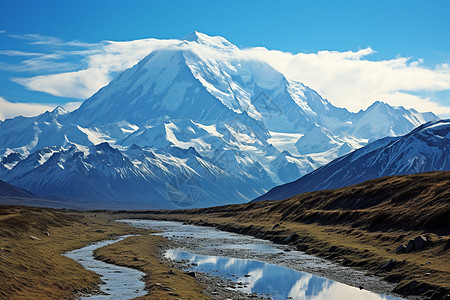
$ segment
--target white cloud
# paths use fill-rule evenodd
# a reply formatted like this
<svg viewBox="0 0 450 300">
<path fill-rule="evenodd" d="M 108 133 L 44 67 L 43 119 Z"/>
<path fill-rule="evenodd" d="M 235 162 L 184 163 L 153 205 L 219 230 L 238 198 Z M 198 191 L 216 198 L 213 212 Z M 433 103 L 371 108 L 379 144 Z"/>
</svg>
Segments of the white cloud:
<svg viewBox="0 0 450 300">
<path fill-rule="evenodd" d="M 446 99 L 436 99 L 434 92 L 450 90 L 450 69 L 448 63 L 443 63 L 433 68 L 423 67 L 423 60 L 398 56 L 394 58 L 380 61 L 370 59 L 370 55 L 376 51 L 369 47 L 356 51 L 320 51 L 316 53 L 301 53 L 295 54 L 262 48 L 253 48 L 245 49 L 240 52 L 245 57 L 249 56 L 265 61 L 290 78 L 301 82 L 316 90 L 333 104 L 354 111 L 366 108 L 378 99 L 392 105 L 403 106 L 421 111 L 432 111 L 442 116 L 450 116 L 450 103 L 443 104 Z M 66 71 L 54 70 L 54 74 L 25 78 L 14 78 L 13 80 L 31 90 L 40 91 L 56 96 L 86 99 L 110 81 L 114 73 L 121 71 L 132 66 L 152 51 L 160 48 L 179 44 L 180 40 L 166 40 L 146 39 L 122 42 L 105 41 L 97 44 L 88 44 L 76 41 L 66 42 L 56 38 L 33 34 L 14 36 L 38 44 L 47 44 L 60 47 L 55 53 L 31 58 L 23 62 L 22 68 L 41 69 L 50 66 L 57 68 L 66 69 Z M 72 64 L 55 60 L 74 55 L 79 56 L 76 60 L 81 62 L 77 69 Z M 11 66 L 0 64 L 0 68 L 4 69 Z"/>
<path fill-rule="evenodd" d="M 112 73 L 125 70 L 135 64 L 144 57 L 154 50 L 170 45 L 179 43 L 179 40 L 166 40 L 144 39 L 135 41 L 123 42 L 104 41 L 98 44 L 93 48 L 90 44 L 90 49 L 82 51 L 70 51 L 60 52 L 54 59 L 59 59 L 64 55 L 77 55 L 86 56 L 87 65 L 85 69 L 78 71 L 36 76 L 29 78 L 12 78 L 13 81 L 22 85 L 31 90 L 43 92 L 56 96 L 66 97 L 78 99 L 86 99 L 102 87 L 109 83 L 112 78 Z M 45 60 L 41 57 L 23 62 L 31 69 L 44 68 L 46 64 L 55 67 L 54 63 L 49 63 L 50 56 L 46 55 Z"/>
<path fill-rule="evenodd" d="M 25 40 L 30 42 L 30 44 L 37 45 L 63 46 L 86 47 L 94 46 L 95 44 L 86 43 L 78 41 L 70 41 L 68 42 L 58 38 L 52 36 L 48 36 L 39 34 L 32 33 L 34 34 L 22 34 L 18 35 L 16 34 L 12 34 L 8 35 L 9 37 L 17 39 Z"/>
<path fill-rule="evenodd" d="M 370 60 L 365 57 L 375 52 L 370 48 L 363 49 L 355 52 L 320 51 L 316 53 L 305 54 L 305 53 L 294 54 L 277 51 L 271 51 L 264 48 L 253 48 L 244 50 L 250 55 L 266 61 L 287 76 L 293 79 L 298 80 L 316 90 L 335 105 L 355 111 L 366 108 L 376 100 L 382 100 L 392 105 L 412 107 L 420 111 L 432 111 L 443 116 L 450 113 L 450 100 L 446 107 L 427 97 L 416 96 L 418 92 L 427 92 L 450 90 L 450 71 L 447 64 L 438 65 L 434 70 L 419 66 L 424 62 L 420 59 L 413 62 L 411 58 L 398 57 L 389 60 L 377 61 Z"/>
<path fill-rule="evenodd" d="M 91 95 L 92 91 L 96 91 L 101 87 L 105 85 L 110 81 L 109 74 L 99 69 L 89 69 L 73 72 L 38 76 L 30 78 L 13 78 L 12 80 L 17 83 L 24 85 L 30 90 L 41 91 L 55 96 L 84 99 Z"/>
<path fill-rule="evenodd" d="M 10 102 L 0 96 L 0 121 L 21 115 L 24 116 L 29 117 L 38 115 L 46 111 L 52 111 L 58 104 L 27 103 L 18 103 Z M 77 108 L 81 105 L 81 102 L 70 102 L 62 105 L 66 110 L 71 111 Z"/>
<path fill-rule="evenodd" d="M 0 55 L 15 56 L 39 56 L 43 55 L 42 53 L 38 53 L 28 52 L 13 50 L 0 50 Z"/>
</svg>

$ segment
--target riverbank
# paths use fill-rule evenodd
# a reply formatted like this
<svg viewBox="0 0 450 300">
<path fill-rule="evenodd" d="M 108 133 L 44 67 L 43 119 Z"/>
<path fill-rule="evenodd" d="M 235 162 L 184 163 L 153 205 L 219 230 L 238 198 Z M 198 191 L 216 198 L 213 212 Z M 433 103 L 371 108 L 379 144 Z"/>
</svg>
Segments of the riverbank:
<svg viewBox="0 0 450 300">
<path fill-rule="evenodd" d="M 393 292 L 406 296 L 415 295 L 424 298 L 447 299 L 450 292 L 450 241 L 448 221 L 450 172 L 437 172 L 406 176 L 397 176 L 378 179 L 343 189 L 310 193 L 299 195 L 284 201 L 268 201 L 210 208 L 172 211 L 122 212 L 117 213 L 117 218 L 132 218 L 179 221 L 198 225 L 215 227 L 221 230 L 244 234 L 285 244 L 310 254 L 329 259 L 340 264 L 375 274 L 396 285 Z M 417 242 L 424 241 L 419 246 L 412 246 L 407 252 L 401 245 L 408 245 L 414 238 Z M 351 283 L 357 286 L 358 282 Z"/>
<path fill-rule="evenodd" d="M 172 299 L 178 298 L 187 299 L 208 299 L 203 293 L 204 286 L 196 282 L 195 279 L 175 269 L 176 277 L 167 276 L 165 269 L 169 270 L 169 262 L 159 260 L 160 256 L 154 247 L 164 247 L 168 241 L 162 237 L 148 235 L 151 231 L 132 227 L 114 220 L 108 213 L 74 212 L 40 208 L 0 205 L 0 280 L 0 298 L 13 299 L 74 299 L 78 296 L 98 292 L 98 285 L 101 281 L 98 275 L 85 269 L 80 265 L 71 259 L 62 255 L 68 251 L 83 247 L 91 243 L 107 239 L 113 239 L 121 235 L 130 234 L 143 235 L 128 238 L 120 242 L 97 250 L 97 254 L 102 260 L 112 262 L 140 270 L 147 274 L 145 280 L 146 286 L 152 294 L 140 297 L 140 299 L 152 299 L 155 294 L 157 298 Z M 161 286 L 155 287 L 154 282 L 160 282 Z M 181 284 L 186 285 L 181 289 Z M 170 290 L 164 288 L 170 286 Z"/>
</svg>

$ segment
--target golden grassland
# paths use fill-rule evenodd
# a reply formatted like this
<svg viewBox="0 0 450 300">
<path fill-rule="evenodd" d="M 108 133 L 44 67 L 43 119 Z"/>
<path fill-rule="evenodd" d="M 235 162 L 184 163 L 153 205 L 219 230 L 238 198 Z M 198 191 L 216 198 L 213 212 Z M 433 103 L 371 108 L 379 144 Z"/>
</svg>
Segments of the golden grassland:
<svg viewBox="0 0 450 300">
<path fill-rule="evenodd" d="M 298 195 L 283 201 L 269 201 L 200 209 L 166 211 L 128 212 L 127 217 L 173 220 L 194 223 L 199 225 L 214 226 L 223 230 L 247 234 L 281 243 L 287 243 L 300 250 L 323 257 L 382 276 L 386 279 L 397 283 L 396 293 L 420 295 L 442 300 L 450 291 L 450 172 L 431 172 L 416 175 L 387 177 L 340 189 L 314 192 Z M 394 249 L 419 235 L 424 235 L 431 241 L 423 250 L 406 253 L 393 253 Z M 382 265 L 392 259 L 397 263 L 392 270 L 381 269 Z"/>
<path fill-rule="evenodd" d="M 76 298 L 77 294 L 97 290 L 99 281 L 98 275 L 85 269 L 75 261 L 61 255 L 68 251 L 80 248 L 90 243 L 126 234 L 142 234 L 142 236 L 129 237 L 116 245 L 112 245 L 107 248 L 98 250 L 97 254 L 101 259 L 140 269 L 146 273 L 146 285 L 150 290 L 152 296 L 145 296 L 141 299 L 170 299 L 180 298 L 177 293 L 184 299 L 207 299 L 202 293 L 203 287 L 196 283 L 195 279 L 175 269 L 176 276 L 168 276 L 169 265 L 158 260 L 155 247 L 163 246 L 168 241 L 163 238 L 148 235 L 149 231 L 133 228 L 125 224 L 116 222 L 108 214 L 100 213 L 90 213 L 66 212 L 49 209 L 15 206 L 0 206 L 0 299 L 71 299 Z M 157 281 L 164 286 L 171 287 L 172 291 L 154 288 Z M 129 260 L 134 257 L 138 257 L 138 261 Z M 182 284 L 185 289 L 180 293 Z"/>
</svg>

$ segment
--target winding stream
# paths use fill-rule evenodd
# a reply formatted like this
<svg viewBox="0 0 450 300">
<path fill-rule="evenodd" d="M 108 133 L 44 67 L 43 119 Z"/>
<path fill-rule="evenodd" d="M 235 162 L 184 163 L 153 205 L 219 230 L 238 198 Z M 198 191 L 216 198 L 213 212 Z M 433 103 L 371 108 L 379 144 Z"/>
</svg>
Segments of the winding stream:
<svg viewBox="0 0 450 300">
<path fill-rule="evenodd" d="M 165 250 L 166 259 L 179 262 L 187 270 L 191 270 L 223 278 L 228 281 L 227 289 L 274 299 L 321 300 L 389 300 L 402 299 L 393 296 L 378 294 L 367 290 L 376 290 L 381 287 L 385 290 L 389 290 L 388 284 L 376 277 L 366 276 L 362 272 L 340 266 L 328 261 L 297 251 L 293 251 L 286 246 L 274 244 L 269 241 L 262 240 L 247 236 L 220 231 L 213 228 L 187 225 L 177 222 L 146 220 L 120 220 L 130 225 L 137 227 L 162 231 L 156 235 L 162 235 L 170 239 L 177 248 Z M 94 258 L 93 251 L 98 248 L 109 245 L 124 239 L 129 236 L 122 236 L 116 239 L 98 242 L 65 254 L 88 269 L 100 274 L 104 284 L 100 284 L 101 294 L 84 296 L 80 299 L 129 299 L 145 295 L 145 284 L 141 279 L 145 274 L 137 270 L 105 263 Z M 362 289 L 346 284 L 346 282 L 364 284 Z"/>
<path fill-rule="evenodd" d="M 141 279 L 145 274 L 142 272 L 129 268 L 106 263 L 98 260 L 94 258 L 93 253 L 94 250 L 120 241 L 129 236 L 122 236 L 113 240 L 106 240 L 91 244 L 85 247 L 65 253 L 65 255 L 79 263 L 85 268 L 99 274 L 104 284 L 100 284 L 101 294 L 83 296 L 79 299 L 100 300 L 112 299 L 123 300 L 130 299 L 147 294 L 146 293 L 145 289 L 145 284 Z"/>
</svg>

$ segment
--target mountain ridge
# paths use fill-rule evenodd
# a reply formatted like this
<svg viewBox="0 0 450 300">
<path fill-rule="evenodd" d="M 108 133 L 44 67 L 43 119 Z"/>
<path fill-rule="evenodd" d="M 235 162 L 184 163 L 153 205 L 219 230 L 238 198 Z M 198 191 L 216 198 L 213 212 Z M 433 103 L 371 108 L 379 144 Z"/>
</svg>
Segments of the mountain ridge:
<svg viewBox="0 0 450 300">
<path fill-rule="evenodd" d="M 404 136 L 392 138 L 384 138 L 339 158 L 292 182 L 274 188 L 267 193 L 258 197 L 252 201 L 273 200 L 281 200 L 302 193 L 328 189 L 340 188 L 376 178 L 394 175 L 407 175 L 430 171 L 450 171 L 450 119 L 424 123 Z"/>
<path fill-rule="evenodd" d="M 210 37 L 199 32 L 190 37 L 171 43 L 152 52 L 131 68 L 126 70 L 88 99 L 76 110 L 69 113 L 59 108 L 36 117 L 5 120 L 0 126 L 0 176 L 9 182 L 45 196 L 60 195 L 69 196 L 68 191 L 78 191 L 84 184 L 58 178 L 84 176 L 85 185 L 94 187 L 99 184 L 110 187 L 100 199 L 113 202 L 121 207 L 135 203 L 174 208 L 179 200 L 171 199 L 172 181 L 194 184 L 193 189 L 201 191 L 191 195 L 185 204 L 205 206 L 249 201 L 277 184 L 293 180 L 345 153 L 361 147 L 372 140 L 388 135 L 394 136 L 403 134 L 424 122 L 439 118 L 432 114 L 424 114 L 383 104 L 384 110 L 376 109 L 381 103 L 358 113 L 334 106 L 315 91 L 299 82 L 291 80 L 264 62 L 248 55 L 222 37 Z M 112 160 L 95 155 L 96 151 L 113 156 L 110 152 L 98 148 L 103 142 L 119 151 Z M 129 165 L 116 168 L 110 163 L 116 159 L 120 166 L 123 161 L 129 161 Z M 391 120 L 384 126 L 379 125 L 379 117 Z M 310 133 L 313 129 L 322 133 L 320 140 Z M 81 198 L 96 201 L 94 197 L 78 193 Z M 131 187 L 146 191 L 140 196 Z M 180 151 L 192 147 L 196 153 Z M 129 181 L 128 189 L 123 183 Z M 144 186 L 135 186 L 140 181 Z M 119 185 L 126 190 L 117 190 Z"/>
</svg>

